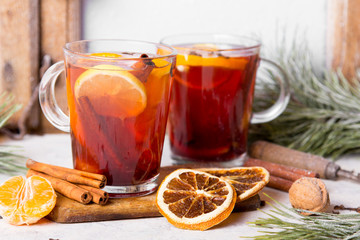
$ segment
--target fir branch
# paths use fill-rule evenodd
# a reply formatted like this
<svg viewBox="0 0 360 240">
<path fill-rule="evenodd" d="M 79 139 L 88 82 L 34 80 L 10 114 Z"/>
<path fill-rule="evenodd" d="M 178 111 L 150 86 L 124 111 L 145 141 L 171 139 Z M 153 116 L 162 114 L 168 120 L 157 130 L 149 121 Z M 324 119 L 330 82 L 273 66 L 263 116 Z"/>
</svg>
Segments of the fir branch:
<svg viewBox="0 0 360 240">
<path fill-rule="evenodd" d="M 311 62 L 311 55 L 305 43 L 299 44 L 293 43 L 291 51 L 287 52 L 283 49 L 278 50 L 277 60 L 288 75 L 291 89 L 291 98 L 288 106 L 284 113 L 274 120 L 268 123 L 256 125 L 252 125 L 250 132 L 252 139 L 262 139 L 270 141 L 292 148 L 302 151 L 324 156 L 329 156 L 335 159 L 343 154 L 360 152 L 360 112 L 360 88 L 359 79 L 349 82 L 340 71 L 324 71 L 323 75 L 317 74 Z M 256 98 L 254 107 L 255 111 L 263 108 L 272 104 L 274 99 L 278 96 L 279 90 L 274 82 L 265 81 L 262 77 L 256 89 Z"/>
<path fill-rule="evenodd" d="M 289 239 L 306 239 L 310 240 L 327 239 L 360 239 L 360 214 L 344 214 L 316 213 L 316 216 L 304 216 L 297 212 L 297 210 L 286 206 L 275 200 L 266 194 L 264 194 L 272 200 L 276 205 L 269 203 L 274 209 L 270 211 L 270 213 L 259 210 L 266 214 L 270 218 L 260 218 L 254 221 L 248 223 L 250 226 L 265 229 L 267 230 L 258 231 L 265 234 L 253 237 L 252 239 L 261 239 L 265 240 L 270 239 L 280 239 L 284 240 Z"/>
<path fill-rule="evenodd" d="M 15 104 L 13 103 L 14 99 L 14 96 L 10 94 L 6 93 L 2 93 L 0 96 L 0 128 L 2 128 L 6 123 L 11 116 L 21 108 L 21 104 Z"/>
<path fill-rule="evenodd" d="M 27 170 L 25 166 L 25 157 L 16 153 L 22 150 L 21 148 L 14 146 L 8 146 L 0 145 L 0 173 L 10 175 L 21 174 L 25 174 Z"/>
<path fill-rule="evenodd" d="M 11 146 L 0 145 L 0 173 L 12 175 L 19 173 L 23 173 L 22 174 L 26 172 L 26 168 L 24 164 L 26 158 L 16 153 L 21 150 L 19 147 Z M 6 93 L 2 93 L 0 96 L 0 129 L 4 126 L 11 116 L 21 108 L 21 105 L 13 103 L 14 101 L 14 96 L 10 94 Z"/>
</svg>

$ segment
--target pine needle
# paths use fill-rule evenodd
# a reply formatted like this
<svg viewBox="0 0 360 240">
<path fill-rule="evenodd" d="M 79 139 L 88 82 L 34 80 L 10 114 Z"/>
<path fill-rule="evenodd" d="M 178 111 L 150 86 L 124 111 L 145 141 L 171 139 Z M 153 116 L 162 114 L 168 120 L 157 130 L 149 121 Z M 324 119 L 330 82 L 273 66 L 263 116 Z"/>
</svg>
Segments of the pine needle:
<svg viewBox="0 0 360 240">
<path fill-rule="evenodd" d="M 324 156 L 331 157 L 335 159 L 341 155 L 348 153 L 360 153 L 360 79 L 356 79 L 350 84 L 340 71 L 325 71 L 322 75 L 317 73 L 311 63 L 312 56 L 305 43 L 299 44 L 293 43 L 291 50 L 287 52 L 283 49 L 279 49 L 278 53 L 277 60 L 288 75 L 290 83 L 291 93 L 291 98 L 288 106 L 284 113 L 274 120 L 268 123 L 255 125 L 251 125 L 250 135 L 250 139 L 254 140 L 259 139 L 271 141 L 281 145 L 302 151 Z M 267 81 L 262 78 L 257 85 L 256 92 L 257 97 L 254 102 L 254 109 L 256 111 L 272 104 L 274 99 L 278 96 L 279 90 L 274 81 Z"/>
<path fill-rule="evenodd" d="M 27 169 L 25 166 L 25 157 L 21 155 L 20 155 L 16 153 L 22 150 L 20 147 L 12 146 L 8 146 L 0 145 L 0 173 L 9 175 L 24 174 L 26 173 Z"/>
<path fill-rule="evenodd" d="M 16 153 L 22 150 L 21 148 L 14 146 L 10 146 L 0 145 L 0 173 L 11 175 L 14 175 L 19 173 L 22 174 L 26 173 L 26 168 L 24 163 L 26 158 Z M 15 104 L 13 95 L 6 93 L 2 93 L 0 96 L 0 128 L 4 126 L 11 116 L 21 108 L 21 104 Z"/>
<path fill-rule="evenodd" d="M 360 214 L 341 214 L 319 213 L 313 213 L 317 216 L 304 216 L 297 212 L 297 210 L 286 206 L 275 200 L 266 194 L 264 194 L 272 200 L 276 205 L 269 203 L 268 204 L 274 208 L 270 213 L 259 210 L 265 213 L 269 218 L 260 218 L 254 221 L 248 223 L 250 226 L 265 229 L 258 232 L 264 234 L 249 238 L 256 239 L 262 239 L 264 240 L 271 239 L 275 240 L 280 239 L 284 240 L 291 239 L 305 239 L 309 240 L 328 239 L 360 239 Z"/>
</svg>

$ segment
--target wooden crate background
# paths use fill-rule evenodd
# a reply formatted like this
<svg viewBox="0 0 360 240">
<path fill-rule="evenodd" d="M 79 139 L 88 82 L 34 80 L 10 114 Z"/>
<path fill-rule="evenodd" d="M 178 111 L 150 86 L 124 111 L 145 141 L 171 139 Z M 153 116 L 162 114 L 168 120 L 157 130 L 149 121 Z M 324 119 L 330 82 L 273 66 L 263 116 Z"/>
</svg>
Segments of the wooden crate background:
<svg viewBox="0 0 360 240">
<path fill-rule="evenodd" d="M 53 63 L 63 59 L 62 46 L 67 42 L 80 39 L 81 20 L 80 16 L 81 0 L 1 0 L 0 9 L 0 92 L 9 91 L 15 95 L 16 101 L 24 106 L 28 103 L 34 89 L 39 82 L 39 70 L 43 56 L 49 54 Z M 356 74 L 356 69 L 360 67 L 360 0 L 330 0 L 327 2 L 328 8 L 327 45 L 327 63 L 333 68 L 340 68 L 348 79 L 352 79 Z M 54 132 L 55 128 L 50 125 L 41 112 L 38 104 L 36 104 L 27 123 L 28 129 L 37 129 L 46 132 Z M 64 109 L 66 108 L 65 82 L 63 78 L 56 86 L 57 99 L 60 106 Z M 15 126 L 22 113 L 20 110 L 11 120 L 10 124 Z"/>
<path fill-rule="evenodd" d="M 1 0 L 0 9 L 0 92 L 8 91 L 13 93 L 16 98 L 16 102 L 21 103 L 24 107 L 29 100 L 33 90 L 36 86 L 39 80 L 39 59 L 40 55 L 39 50 L 39 11 L 39 0 L 23 0 L 19 1 L 9 0 Z M 32 116 L 28 123 L 30 128 L 36 128 L 40 123 L 39 107 L 34 107 Z M 10 123 L 15 125 L 20 116 L 21 112 L 19 112 L 11 119 Z"/>
<path fill-rule="evenodd" d="M 63 59 L 62 47 L 67 42 L 80 39 L 80 0 L 1 0 L 0 9 L 0 92 L 7 91 L 12 92 L 16 98 L 16 102 L 21 103 L 25 107 L 29 101 L 33 91 L 39 82 L 39 69 L 41 65 L 41 61 L 44 55 L 50 55 L 52 63 L 59 61 Z M 32 110 L 27 125 L 29 129 L 37 129 L 46 132 L 53 132 L 57 130 L 47 121 L 41 111 L 38 103 Z M 58 82 L 56 86 L 57 99 L 60 106 L 66 110 L 65 81 L 62 77 Z M 20 110 L 10 121 L 10 125 L 16 125 L 22 113 Z"/>
<path fill-rule="evenodd" d="M 62 48 L 65 43 L 68 42 L 80 39 L 80 8 L 81 0 L 40 0 L 41 2 L 40 20 L 41 24 L 40 32 L 41 38 L 41 57 L 46 54 L 50 55 L 53 63 L 63 60 L 63 53 Z M 56 98 L 59 105 L 64 111 L 67 109 L 66 88 L 65 76 L 61 75 L 57 82 L 56 89 Z M 59 131 L 49 123 L 42 113 L 41 116 L 41 127 L 44 132 L 55 132 Z"/>
<path fill-rule="evenodd" d="M 356 70 L 360 68 L 360 0 L 329 0 L 328 3 L 329 8 L 328 9 L 327 44 L 328 48 L 327 49 L 328 56 L 327 57 L 329 67 L 336 69 L 341 69 L 346 78 L 351 81 L 355 80 Z"/>
</svg>

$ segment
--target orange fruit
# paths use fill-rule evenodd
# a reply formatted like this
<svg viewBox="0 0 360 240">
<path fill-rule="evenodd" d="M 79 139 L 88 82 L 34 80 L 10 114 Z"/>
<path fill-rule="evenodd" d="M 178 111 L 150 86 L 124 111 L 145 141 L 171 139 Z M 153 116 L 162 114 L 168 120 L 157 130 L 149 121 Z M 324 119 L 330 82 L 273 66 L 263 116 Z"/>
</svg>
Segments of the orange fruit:
<svg viewBox="0 0 360 240">
<path fill-rule="evenodd" d="M 179 66 L 201 66 L 206 67 L 204 66 L 215 67 L 220 67 L 224 68 L 233 69 L 244 70 L 246 66 L 249 61 L 247 58 L 241 57 L 231 57 L 231 58 L 219 56 L 206 57 L 195 55 L 179 55 L 181 54 L 177 55 L 177 60 L 176 65 Z"/>
<path fill-rule="evenodd" d="M 260 167 L 241 167 L 237 168 L 233 168 L 225 169 L 220 168 L 206 169 L 201 169 L 201 170 L 225 180 L 229 183 L 235 188 L 237 195 L 237 202 L 243 201 L 255 195 L 264 188 L 269 181 L 270 175 L 268 171 L 264 168 Z"/>
<path fill-rule="evenodd" d="M 195 44 L 191 47 L 193 48 L 195 53 L 193 55 L 192 53 L 183 55 L 184 54 L 177 54 L 177 66 L 201 66 L 206 67 L 204 66 L 218 67 L 243 70 L 246 66 L 249 61 L 246 57 L 226 57 L 221 55 L 221 50 L 214 44 L 207 43 L 209 44 Z"/>
<path fill-rule="evenodd" d="M 199 50 L 210 51 L 217 51 L 219 50 L 218 46 L 215 45 L 217 44 L 207 43 L 203 43 L 201 44 L 194 44 L 192 47 Z"/>
<path fill-rule="evenodd" d="M 98 65 L 91 68 L 81 74 L 76 81 L 74 86 L 75 98 L 78 100 L 86 96 L 93 107 L 95 112 L 100 115 L 116 117 L 123 119 L 129 117 L 134 117 L 143 112 L 147 104 L 147 99 L 146 90 L 142 82 L 132 74 L 117 66 L 103 64 L 105 65 Z"/>
<path fill-rule="evenodd" d="M 112 58 L 121 58 L 122 56 L 122 55 L 114 53 L 100 52 L 98 53 L 93 53 L 89 55 L 92 56 L 101 57 Z"/>
<path fill-rule="evenodd" d="M 205 230 L 221 222 L 230 215 L 235 205 L 236 199 L 236 193 L 233 186 L 227 182 L 217 177 L 204 172 L 187 169 L 178 169 L 167 176 L 160 185 L 157 192 L 156 201 L 157 206 L 160 212 L 170 223 L 179 228 L 195 230 Z"/>
<path fill-rule="evenodd" d="M 5 220 L 14 225 L 31 224 L 36 222 L 50 213 L 55 206 L 56 200 L 56 194 L 50 183 L 42 177 L 38 176 L 33 176 L 27 179 L 21 176 L 15 176 L 4 182 L 0 187 L 0 214 Z"/>
</svg>

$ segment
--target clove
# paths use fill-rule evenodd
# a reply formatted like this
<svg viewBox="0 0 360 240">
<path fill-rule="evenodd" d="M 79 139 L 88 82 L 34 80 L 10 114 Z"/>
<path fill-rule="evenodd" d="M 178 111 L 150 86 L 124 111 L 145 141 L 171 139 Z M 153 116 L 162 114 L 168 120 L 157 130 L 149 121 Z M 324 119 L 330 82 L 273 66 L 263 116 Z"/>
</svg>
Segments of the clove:
<svg viewBox="0 0 360 240">
<path fill-rule="evenodd" d="M 360 213 L 360 207 L 355 208 L 347 207 L 343 206 L 345 205 L 335 205 L 334 208 L 334 210 L 342 210 L 357 211 L 355 212 Z"/>
</svg>

